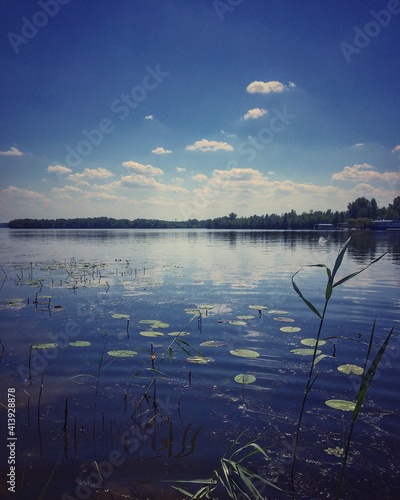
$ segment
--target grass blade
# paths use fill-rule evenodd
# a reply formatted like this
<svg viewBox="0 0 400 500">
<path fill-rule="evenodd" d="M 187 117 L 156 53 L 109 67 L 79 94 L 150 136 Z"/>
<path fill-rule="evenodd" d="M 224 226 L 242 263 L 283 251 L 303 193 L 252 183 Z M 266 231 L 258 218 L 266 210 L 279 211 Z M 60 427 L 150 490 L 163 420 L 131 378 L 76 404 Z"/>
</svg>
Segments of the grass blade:
<svg viewBox="0 0 400 500">
<path fill-rule="evenodd" d="M 318 310 L 317 310 L 313 304 L 304 297 L 300 290 L 297 286 L 295 282 L 294 281 L 294 277 L 301 271 L 297 271 L 292 277 L 291 279 L 293 288 L 306 305 L 320 318 L 322 317 Z"/>
</svg>

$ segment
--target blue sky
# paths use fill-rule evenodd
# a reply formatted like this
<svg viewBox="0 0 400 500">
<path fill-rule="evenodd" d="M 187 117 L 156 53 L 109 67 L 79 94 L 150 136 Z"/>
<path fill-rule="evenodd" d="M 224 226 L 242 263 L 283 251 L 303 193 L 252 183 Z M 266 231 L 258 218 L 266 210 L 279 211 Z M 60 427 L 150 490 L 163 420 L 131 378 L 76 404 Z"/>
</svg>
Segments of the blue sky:
<svg viewBox="0 0 400 500">
<path fill-rule="evenodd" d="M 336 2 L 261 0 L 121 0 L 117 2 L 64 0 L 45 0 L 34 2 L 3 0 L 0 9 L 2 77 L 0 81 L 1 108 L 0 123 L 0 222 L 23 217 L 45 218 L 110 216 L 119 218 L 200 219 L 225 215 L 232 211 L 244 215 L 316 210 L 345 210 L 349 202 L 361 196 L 376 198 L 379 206 L 387 206 L 400 191 L 399 40 L 400 26 L 400 0 Z"/>
</svg>

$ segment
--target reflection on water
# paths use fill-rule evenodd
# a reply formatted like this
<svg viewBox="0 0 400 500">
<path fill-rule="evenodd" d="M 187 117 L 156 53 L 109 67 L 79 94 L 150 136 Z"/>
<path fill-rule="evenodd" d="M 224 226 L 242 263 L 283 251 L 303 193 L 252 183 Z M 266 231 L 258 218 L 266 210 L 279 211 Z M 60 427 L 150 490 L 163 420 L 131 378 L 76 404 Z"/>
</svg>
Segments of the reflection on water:
<svg viewBox="0 0 400 500">
<path fill-rule="evenodd" d="M 338 251 L 349 234 L 342 232 L 227 231 L 189 230 L 0 230 L 0 296 L 2 395 L 9 386 L 17 388 L 19 476 L 25 475 L 22 498 L 38 498 L 51 476 L 48 498 L 59 498 L 65 493 L 76 498 L 95 498 L 105 491 L 96 466 L 103 465 L 105 487 L 129 498 L 155 498 L 178 498 L 169 487 L 171 479 L 207 478 L 218 465 L 219 460 L 244 429 L 250 428 L 242 443 L 261 437 L 273 460 L 268 463 L 254 459 L 252 469 L 287 489 L 295 425 L 310 360 L 290 352 L 305 346 L 300 341 L 315 336 L 318 320 L 292 290 L 291 276 L 301 268 L 295 282 L 318 309 L 324 304 L 326 269 L 307 266 L 323 262 L 332 267 Z M 353 280 L 335 290 L 323 335 L 328 341 L 322 349 L 327 356 L 319 363 L 320 375 L 313 389 L 302 436 L 300 470 L 302 498 L 333 497 L 339 460 L 324 450 L 341 446 L 343 429 L 350 416 L 326 409 L 325 399 L 353 399 L 360 379 L 356 376 L 346 377 L 336 369 L 341 363 L 363 365 L 373 321 L 377 319 L 375 351 L 379 342 L 400 319 L 399 280 L 399 236 L 391 233 L 356 233 L 345 256 L 340 277 L 359 269 L 386 251 L 386 257 Z M 359 419 L 345 498 L 392 497 L 399 480 L 399 343 L 396 336 L 389 347 Z M 190 345 L 214 361 L 206 365 L 188 362 L 189 355 L 199 355 Z M 255 350 L 260 356 L 255 359 L 232 356 L 230 351 L 239 349 Z M 157 338 L 140 335 L 153 328 L 141 320 L 159 320 Z M 110 357 L 110 350 L 133 350 L 138 354 L 131 358 Z M 239 374 L 252 374 L 255 383 L 243 386 L 233 379 Z M 189 333 L 180 346 L 167 334 L 183 330 Z M 31 344 L 57 342 L 58 347 L 48 350 L 30 349 Z M 90 346 L 80 348 L 69 345 L 72 340 L 88 340 Z M 267 498 L 290 498 L 285 494 L 262 490 Z M 6 429 L 5 412 L 0 412 L 0 424 Z M 153 366 L 158 369 L 157 383 L 152 382 Z M 281 329 L 287 325 L 297 327 L 293 333 Z M 222 346 L 200 346 L 210 340 Z"/>
</svg>

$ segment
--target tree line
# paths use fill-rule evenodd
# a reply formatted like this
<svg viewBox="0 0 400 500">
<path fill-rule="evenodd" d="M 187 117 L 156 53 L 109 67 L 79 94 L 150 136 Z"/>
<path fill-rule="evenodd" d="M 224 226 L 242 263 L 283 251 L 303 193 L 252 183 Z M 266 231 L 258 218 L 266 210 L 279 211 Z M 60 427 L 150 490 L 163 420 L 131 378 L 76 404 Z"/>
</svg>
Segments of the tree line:
<svg viewBox="0 0 400 500">
<path fill-rule="evenodd" d="M 325 211 L 311 211 L 299 214 L 294 210 L 279 215 L 275 214 L 255 215 L 244 217 L 239 217 L 233 212 L 226 216 L 203 220 L 191 219 L 184 221 L 172 221 L 138 218 L 133 220 L 104 217 L 61 219 L 14 219 L 8 223 L 8 227 L 14 229 L 147 229 L 190 228 L 219 229 L 277 229 L 290 230 L 313 229 L 316 224 L 323 223 L 360 228 L 368 228 L 374 219 L 400 219 L 400 197 L 398 195 L 388 207 L 379 208 L 375 199 L 368 200 L 364 197 L 358 198 L 347 205 L 347 211 L 333 211 L 329 209 Z"/>
</svg>

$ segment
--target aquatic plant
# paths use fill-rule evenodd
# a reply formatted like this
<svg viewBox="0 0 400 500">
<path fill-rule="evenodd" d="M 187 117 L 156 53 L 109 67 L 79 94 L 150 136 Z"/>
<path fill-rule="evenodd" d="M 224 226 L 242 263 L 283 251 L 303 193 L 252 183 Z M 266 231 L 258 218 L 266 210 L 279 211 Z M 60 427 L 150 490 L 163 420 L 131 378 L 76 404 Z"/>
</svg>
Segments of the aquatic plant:
<svg viewBox="0 0 400 500">
<path fill-rule="evenodd" d="M 319 324 L 315 341 L 315 345 L 309 354 L 312 355 L 310 366 L 298 419 L 295 435 L 292 465 L 291 470 L 291 479 L 292 491 L 294 494 L 294 477 L 299 445 L 299 437 L 308 395 L 310 392 L 320 372 L 314 374 L 314 370 L 317 363 L 321 357 L 316 355 L 322 353 L 318 348 L 328 306 L 334 289 L 355 277 L 380 260 L 386 253 L 373 260 L 367 265 L 361 269 L 335 281 L 337 273 L 343 261 L 344 255 L 353 237 L 349 237 L 345 242 L 337 256 L 332 271 L 326 264 L 315 264 L 307 267 L 317 267 L 325 269 L 327 275 L 327 279 L 325 291 L 325 300 L 322 312 L 320 312 L 314 304 L 305 297 L 295 282 L 295 277 L 299 274 L 300 270 L 293 274 L 291 280 L 293 288 L 297 294 L 307 306 L 319 319 Z M 364 385 L 365 390 L 369 387 Z M 294 353 L 299 354 L 299 352 Z"/>
</svg>

